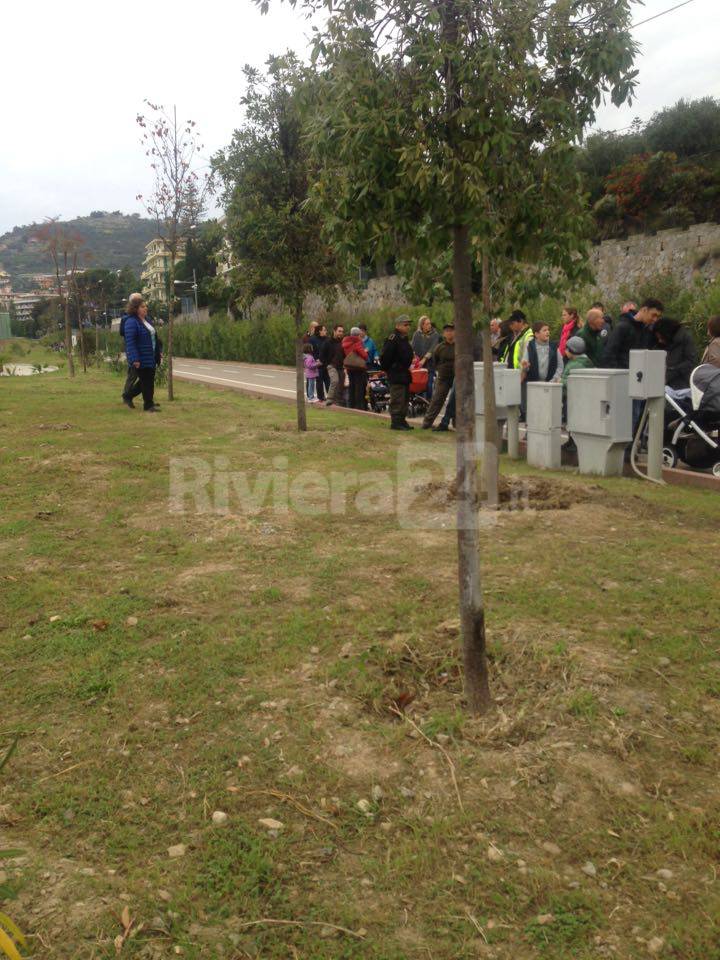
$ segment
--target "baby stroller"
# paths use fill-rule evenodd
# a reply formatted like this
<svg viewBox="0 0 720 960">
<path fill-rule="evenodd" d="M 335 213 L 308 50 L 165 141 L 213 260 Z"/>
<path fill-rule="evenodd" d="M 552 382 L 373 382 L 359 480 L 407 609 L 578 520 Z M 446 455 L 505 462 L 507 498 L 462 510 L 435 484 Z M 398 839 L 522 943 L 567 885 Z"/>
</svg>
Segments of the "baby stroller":
<svg viewBox="0 0 720 960">
<path fill-rule="evenodd" d="M 390 393 L 387 375 L 383 370 L 368 370 L 367 396 L 370 409 L 378 414 L 388 410 Z M 422 394 L 427 389 L 428 371 L 420 367 L 412 367 L 411 372 L 410 396 L 407 417 L 414 417 L 424 416 L 428 406 L 428 401 Z"/>
<path fill-rule="evenodd" d="M 389 387 L 387 375 L 384 371 L 368 369 L 368 373 L 367 396 L 370 409 L 374 412 L 381 413 L 385 411 L 389 405 Z"/>
<path fill-rule="evenodd" d="M 411 418 L 416 417 L 424 416 L 428 409 L 429 403 L 425 395 L 427 390 L 429 374 L 427 369 L 420 366 L 416 361 L 411 368 L 411 373 L 410 396 L 407 416 Z"/>
<path fill-rule="evenodd" d="M 680 459 L 691 468 L 704 470 L 711 469 L 714 476 L 720 477 L 720 369 L 710 364 L 702 364 L 693 370 L 690 377 L 690 389 L 674 390 L 667 388 L 665 393 L 666 413 L 663 460 L 665 466 L 674 467 Z"/>
</svg>

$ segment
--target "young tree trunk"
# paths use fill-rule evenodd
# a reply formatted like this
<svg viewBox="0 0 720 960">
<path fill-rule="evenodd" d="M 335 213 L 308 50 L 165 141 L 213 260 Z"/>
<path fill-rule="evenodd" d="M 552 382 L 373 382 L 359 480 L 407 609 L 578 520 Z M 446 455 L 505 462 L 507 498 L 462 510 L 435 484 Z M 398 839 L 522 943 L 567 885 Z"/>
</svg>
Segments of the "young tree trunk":
<svg viewBox="0 0 720 960">
<path fill-rule="evenodd" d="M 84 374 L 87 372 L 87 367 L 85 341 L 82 319 L 81 302 L 79 296 L 76 291 L 76 306 L 78 329 L 78 341 L 80 349 L 80 355 Z"/>
<path fill-rule="evenodd" d="M 298 429 L 301 433 L 307 431 L 307 421 L 305 397 L 304 367 L 302 313 L 302 301 L 295 305 L 294 315 L 296 336 L 295 347 L 296 383 L 297 421 Z"/>
<path fill-rule="evenodd" d="M 499 436 L 495 400 L 493 359 L 490 333 L 491 307 L 489 288 L 489 260 L 485 253 L 482 259 L 482 288 L 483 310 L 486 316 L 482 331 L 483 355 L 483 391 L 485 415 L 484 420 L 484 437 L 482 467 L 482 484 L 485 506 L 491 509 L 497 509 L 499 502 L 498 482 L 499 478 Z"/>
<path fill-rule="evenodd" d="M 85 345 L 84 333 L 81 321 L 79 319 L 78 324 L 78 340 L 80 348 L 80 355 L 84 374 L 87 372 L 87 367 Z"/>
<path fill-rule="evenodd" d="M 100 351 L 100 343 L 99 328 L 97 312 L 95 312 L 94 322 L 95 326 L 95 352 L 97 355 Z"/>
<path fill-rule="evenodd" d="M 72 342 L 71 325 L 69 307 L 67 296 L 63 296 L 64 314 L 65 340 L 66 351 L 68 366 L 68 373 L 70 378 L 74 378 L 75 372 L 72 351 Z"/>
<path fill-rule="evenodd" d="M 168 284 L 168 329 L 166 359 L 167 361 L 167 376 L 168 400 L 173 402 L 174 398 L 173 369 L 173 341 L 174 319 L 174 286 L 175 274 L 174 251 L 170 251 L 169 283 Z"/>
<path fill-rule="evenodd" d="M 468 226 L 456 224 L 453 228 L 453 290 L 455 333 L 456 445 L 457 480 L 457 517 L 459 600 L 463 651 L 465 692 L 470 712 L 477 714 L 485 712 L 491 704 L 486 653 L 485 621 L 480 572 L 480 548 L 478 518 L 478 498 L 474 420 L 475 414 L 474 401 L 473 342 L 471 288 L 471 258 Z"/>
</svg>

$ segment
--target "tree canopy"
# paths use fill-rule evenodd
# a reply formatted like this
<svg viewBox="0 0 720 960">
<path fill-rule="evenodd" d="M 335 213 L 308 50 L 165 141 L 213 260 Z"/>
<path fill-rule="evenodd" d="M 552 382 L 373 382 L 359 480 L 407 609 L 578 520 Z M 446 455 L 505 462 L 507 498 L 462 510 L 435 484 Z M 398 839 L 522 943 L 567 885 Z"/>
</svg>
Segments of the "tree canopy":
<svg viewBox="0 0 720 960">
<path fill-rule="evenodd" d="M 634 123 L 629 131 L 597 131 L 588 136 L 578 153 L 578 163 L 599 230 L 599 238 L 623 235 L 632 231 L 678 226 L 720 218 L 720 101 L 707 97 L 693 101 L 682 100 L 656 113 L 647 124 Z M 618 193 L 625 194 L 631 202 L 625 203 Z M 663 177 L 655 176 L 662 167 Z"/>
<path fill-rule="evenodd" d="M 620 103 L 630 95 L 636 71 L 632 69 L 634 47 L 629 34 L 629 3 L 624 0 L 577 4 L 506 0 L 481 5 L 467 0 L 449 3 L 408 0 L 388 6 L 339 0 L 314 49 L 322 73 L 323 93 L 309 122 L 312 145 L 322 172 L 313 193 L 339 246 L 375 259 L 400 253 L 419 285 L 424 276 L 428 290 L 438 281 L 438 256 L 448 265 L 453 225 L 467 224 L 476 257 L 481 250 L 525 291 L 529 274 L 515 269 L 519 262 L 536 263 L 535 282 L 546 289 L 559 269 L 573 281 L 581 271 L 584 242 L 593 231 L 580 190 L 573 144 L 593 118 L 598 99 L 604 92 Z"/>
<path fill-rule="evenodd" d="M 236 280 L 247 300 L 264 293 L 278 297 L 292 310 L 296 323 L 297 343 L 298 423 L 305 430 L 305 415 L 301 341 L 302 313 L 305 296 L 312 291 L 329 291 L 346 277 L 345 262 L 324 236 L 324 223 L 321 213 L 307 204 L 309 185 L 312 179 L 309 145 L 304 126 L 307 107 L 313 100 L 315 89 L 309 74 L 292 54 L 270 59 L 266 77 L 253 68 L 245 67 L 247 90 L 242 102 L 245 108 L 245 124 L 233 134 L 231 145 L 214 158 L 214 167 L 223 182 L 226 207 L 226 228 L 233 255 L 238 264 Z"/>
<path fill-rule="evenodd" d="M 323 235 L 323 218 L 306 204 L 310 179 L 309 142 L 304 136 L 304 106 L 312 94 L 309 74 L 292 54 L 270 59 L 266 78 L 254 68 L 245 67 L 247 90 L 242 100 L 246 115 L 244 126 L 234 132 L 230 146 L 214 158 L 214 165 L 223 185 L 227 216 L 226 230 L 234 258 L 242 267 L 241 272 L 258 295 L 271 293 L 293 307 L 302 303 L 308 291 L 326 288 L 344 278 L 344 267 Z"/>
</svg>

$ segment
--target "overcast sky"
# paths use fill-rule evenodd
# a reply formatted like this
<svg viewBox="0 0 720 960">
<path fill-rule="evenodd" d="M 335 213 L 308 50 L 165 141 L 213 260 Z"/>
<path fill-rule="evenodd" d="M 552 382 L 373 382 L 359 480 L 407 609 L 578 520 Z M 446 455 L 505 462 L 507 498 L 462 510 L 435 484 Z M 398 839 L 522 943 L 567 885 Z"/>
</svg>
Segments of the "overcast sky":
<svg viewBox="0 0 720 960">
<path fill-rule="evenodd" d="M 0 58 L 0 88 L 3 92 L 0 146 L 0 232 L 56 214 L 68 219 L 98 209 L 143 212 L 135 196 L 152 186 L 144 154 L 139 145 L 135 118 L 146 97 L 158 103 L 177 104 L 180 116 L 196 119 L 209 155 L 226 144 L 241 118 L 242 65 L 262 65 L 268 55 L 292 48 L 304 54 L 310 30 L 308 22 L 287 5 L 271 0 L 271 13 L 263 17 L 251 0 L 221 0 L 157 2 L 125 0 L 122 4 L 83 0 L 64 5 L 53 0 L 12 0 L 3 6 L 3 49 Z M 642 48 L 638 63 L 641 81 L 634 104 L 619 110 L 608 105 L 599 111 L 599 124 L 606 129 L 622 128 L 683 97 L 720 96 L 717 43 L 720 32 L 720 0 L 695 0 L 689 5 L 634 30 Z M 647 0 L 644 6 L 637 3 L 636 22 L 673 6 L 680 0 Z"/>
</svg>

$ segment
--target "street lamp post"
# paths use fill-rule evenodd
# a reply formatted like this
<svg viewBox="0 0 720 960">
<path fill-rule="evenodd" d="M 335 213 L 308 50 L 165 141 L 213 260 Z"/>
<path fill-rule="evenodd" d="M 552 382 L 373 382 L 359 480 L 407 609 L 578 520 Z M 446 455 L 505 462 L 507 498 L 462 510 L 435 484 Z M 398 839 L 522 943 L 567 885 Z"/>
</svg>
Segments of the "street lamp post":
<svg viewBox="0 0 720 960">
<path fill-rule="evenodd" d="M 198 302 L 198 287 L 195 268 L 193 271 L 193 281 L 174 281 L 176 285 L 186 285 L 191 287 L 194 293 L 194 301 L 195 311 L 194 315 L 196 325 L 199 321 Z"/>
</svg>

